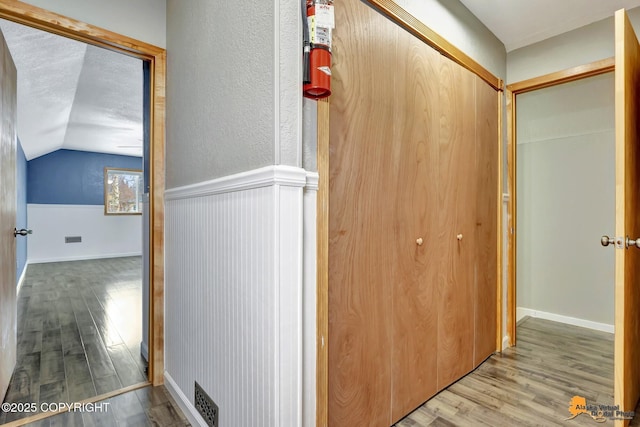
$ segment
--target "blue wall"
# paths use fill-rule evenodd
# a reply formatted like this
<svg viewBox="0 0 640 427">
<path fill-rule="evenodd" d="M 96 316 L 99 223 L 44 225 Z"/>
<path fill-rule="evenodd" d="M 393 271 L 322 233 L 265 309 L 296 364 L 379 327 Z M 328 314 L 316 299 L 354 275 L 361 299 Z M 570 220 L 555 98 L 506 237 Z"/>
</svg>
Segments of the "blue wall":
<svg viewBox="0 0 640 427">
<path fill-rule="evenodd" d="M 27 186 L 28 190 L 27 199 L 28 203 L 37 204 L 100 205 L 104 205 L 104 167 L 110 167 L 142 170 L 142 158 L 62 149 L 37 158 L 28 162 L 27 179 Z"/>
<path fill-rule="evenodd" d="M 19 138 L 17 142 L 16 159 L 16 186 L 17 198 L 16 221 L 16 226 L 18 229 L 23 228 L 27 228 L 28 224 L 27 219 L 27 160 L 23 150 Z M 20 237 L 16 239 L 16 257 L 17 261 L 16 282 L 20 279 L 27 262 L 27 247 L 28 239 L 24 237 Z"/>
</svg>

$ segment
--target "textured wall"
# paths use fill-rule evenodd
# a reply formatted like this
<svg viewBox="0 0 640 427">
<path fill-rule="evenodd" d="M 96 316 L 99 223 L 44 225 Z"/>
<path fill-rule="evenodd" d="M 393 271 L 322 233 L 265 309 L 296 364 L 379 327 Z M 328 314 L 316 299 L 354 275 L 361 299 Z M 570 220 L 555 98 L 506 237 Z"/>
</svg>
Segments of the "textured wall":
<svg viewBox="0 0 640 427">
<path fill-rule="evenodd" d="M 123 156 L 70 150 L 59 150 L 28 162 L 27 182 L 29 191 L 27 197 L 28 203 L 49 204 L 104 205 L 104 168 L 109 167 L 133 169 L 142 169 L 142 159 L 138 157 Z"/>
<path fill-rule="evenodd" d="M 301 166 L 301 128 L 302 104 L 300 82 L 300 16 L 298 0 L 278 0 L 267 5 L 256 1 L 219 3 L 202 0 L 194 0 L 187 3 L 176 0 L 168 0 L 167 5 L 167 47 L 168 51 L 167 114 L 167 188 L 173 188 L 274 164 Z"/>
<path fill-rule="evenodd" d="M 166 0 L 117 0 L 106 2 L 98 0 L 23 0 L 24 2 L 88 23 L 161 47 L 165 47 L 166 41 Z"/>
<path fill-rule="evenodd" d="M 601 248 L 600 235 L 613 233 L 615 205 L 614 154 L 614 88 L 613 73 L 609 74 L 524 94 L 518 98 L 518 193 L 517 303 L 518 307 L 612 325 L 614 318 L 613 284 L 614 272 L 614 250 Z"/>
<path fill-rule="evenodd" d="M 19 229 L 24 228 L 28 228 L 27 213 L 27 161 L 19 139 L 18 138 L 16 157 L 16 192 L 17 196 L 16 217 L 16 227 Z M 16 241 L 16 257 L 17 263 L 16 276 L 16 280 L 20 279 L 27 262 L 27 252 L 28 238 L 18 238 Z"/>
<path fill-rule="evenodd" d="M 317 171 L 317 101 L 306 99 L 303 100 L 303 128 L 302 167 L 308 171 Z"/>
</svg>

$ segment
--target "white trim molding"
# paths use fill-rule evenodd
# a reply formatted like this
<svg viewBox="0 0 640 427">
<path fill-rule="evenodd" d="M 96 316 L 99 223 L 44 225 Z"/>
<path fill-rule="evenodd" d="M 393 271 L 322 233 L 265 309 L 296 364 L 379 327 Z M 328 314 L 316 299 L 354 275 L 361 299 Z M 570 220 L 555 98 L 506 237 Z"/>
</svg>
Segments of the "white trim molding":
<svg viewBox="0 0 640 427">
<path fill-rule="evenodd" d="M 510 347 L 509 342 L 510 344 L 510 338 L 508 335 L 504 335 L 502 341 L 502 345 L 501 349 L 502 351 Z"/>
<path fill-rule="evenodd" d="M 317 350 L 316 345 L 317 339 L 316 335 L 317 327 L 316 315 L 317 293 L 316 269 L 317 258 L 316 254 L 317 232 L 317 217 L 316 213 L 317 201 L 317 173 L 309 173 L 308 178 L 308 184 L 304 191 L 303 202 L 304 209 L 303 224 L 303 262 L 302 319 L 303 331 L 302 342 L 303 346 L 302 353 L 303 359 L 302 386 L 303 406 L 301 427 L 316 427 L 316 356 Z M 313 181 L 315 178 L 315 185 L 309 185 L 309 181 Z"/>
<path fill-rule="evenodd" d="M 518 322 L 527 316 L 537 318 L 558 322 L 604 332 L 614 333 L 614 325 L 596 322 L 553 313 L 530 309 L 529 308 L 517 307 L 516 317 Z"/>
<path fill-rule="evenodd" d="M 165 382 L 165 386 L 187 418 L 190 424 L 193 426 L 207 427 L 206 423 L 189 400 L 178 386 L 175 381 L 166 370 L 164 374 Z"/>
<path fill-rule="evenodd" d="M 305 189 L 310 190 L 317 191 L 319 187 L 319 174 L 316 172 L 307 172 L 306 175 L 306 185 Z"/>
<path fill-rule="evenodd" d="M 307 173 L 304 169 L 300 168 L 282 165 L 274 165 L 219 178 L 212 180 L 171 189 L 165 191 L 165 200 L 169 201 L 174 200 L 207 196 L 226 193 L 279 185 L 284 186 L 305 188 L 309 179 L 312 186 L 313 182 L 313 173 Z"/>
<path fill-rule="evenodd" d="M 130 253 L 114 253 L 110 254 L 90 255 L 82 255 L 62 257 L 38 258 L 39 259 L 28 260 L 28 264 L 36 264 L 58 262 L 79 261 L 86 260 L 103 259 L 118 258 L 129 257 L 142 256 L 142 252 L 132 252 Z"/>
</svg>

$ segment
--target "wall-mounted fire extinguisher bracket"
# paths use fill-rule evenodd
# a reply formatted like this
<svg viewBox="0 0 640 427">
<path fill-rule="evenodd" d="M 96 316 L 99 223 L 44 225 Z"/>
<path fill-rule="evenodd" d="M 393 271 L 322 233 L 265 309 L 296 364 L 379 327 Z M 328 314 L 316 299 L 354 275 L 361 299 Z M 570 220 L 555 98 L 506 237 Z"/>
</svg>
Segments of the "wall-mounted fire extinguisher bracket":
<svg viewBox="0 0 640 427">
<path fill-rule="evenodd" d="M 332 31 L 335 25 L 333 0 L 306 0 L 306 7 L 305 38 L 304 52 L 305 56 L 305 73 L 303 91 L 305 97 L 313 99 L 327 98 L 331 93 L 331 43 Z"/>
</svg>

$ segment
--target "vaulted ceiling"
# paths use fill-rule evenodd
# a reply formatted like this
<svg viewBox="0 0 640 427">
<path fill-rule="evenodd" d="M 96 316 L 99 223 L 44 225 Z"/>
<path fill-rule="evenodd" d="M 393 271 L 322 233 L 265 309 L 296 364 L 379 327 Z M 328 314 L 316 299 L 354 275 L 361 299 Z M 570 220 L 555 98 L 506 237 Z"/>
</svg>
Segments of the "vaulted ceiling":
<svg viewBox="0 0 640 427">
<path fill-rule="evenodd" d="M 142 123 L 143 75 L 141 60 L 130 57 L 4 20 L 0 20 L 0 26 L 8 45 L 18 72 L 18 135 L 28 160 L 62 148 L 76 150 L 142 156 Z"/>
</svg>

